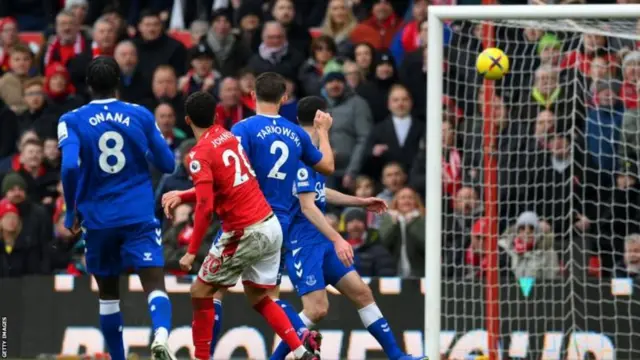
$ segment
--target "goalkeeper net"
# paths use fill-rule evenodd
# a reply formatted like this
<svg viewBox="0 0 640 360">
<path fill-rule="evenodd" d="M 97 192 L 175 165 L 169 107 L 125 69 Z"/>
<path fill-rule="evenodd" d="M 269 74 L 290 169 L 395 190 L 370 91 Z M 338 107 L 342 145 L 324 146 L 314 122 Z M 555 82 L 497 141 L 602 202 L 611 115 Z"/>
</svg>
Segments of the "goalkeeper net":
<svg viewBox="0 0 640 360">
<path fill-rule="evenodd" d="M 637 96 L 640 84 L 640 21 L 633 20 L 457 21 L 446 24 L 452 35 L 444 50 L 445 68 L 443 90 L 443 239 L 441 352 L 449 359 L 463 359 L 472 354 L 487 354 L 493 338 L 501 359 L 572 360 L 640 359 L 640 186 L 638 162 L 640 158 L 640 109 Z M 490 83 L 480 78 L 475 69 L 476 56 L 488 45 L 501 48 L 510 59 L 511 71 L 502 80 Z M 494 200 L 485 190 L 494 180 L 496 195 Z M 492 247 L 492 223 L 497 225 L 496 246 Z"/>
</svg>

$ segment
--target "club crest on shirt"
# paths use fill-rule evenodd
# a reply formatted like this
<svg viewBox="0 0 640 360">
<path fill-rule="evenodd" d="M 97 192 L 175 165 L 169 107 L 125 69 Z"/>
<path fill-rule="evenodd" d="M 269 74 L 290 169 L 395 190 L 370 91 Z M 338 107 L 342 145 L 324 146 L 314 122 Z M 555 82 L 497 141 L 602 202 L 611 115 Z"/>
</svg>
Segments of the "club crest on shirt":
<svg viewBox="0 0 640 360">
<path fill-rule="evenodd" d="M 308 286 L 312 286 L 316 284 L 317 282 L 317 281 L 314 275 L 308 275 L 306 278 L 306 283 Z"/>
<path fill-rule="evenodd" d="M 189 166 L 190 170 L 191 173 L 194 174 L 200 171 L 201 170 L 201 166 L 198 160 L 195 160 L 191 161 Z"/>
</svg>

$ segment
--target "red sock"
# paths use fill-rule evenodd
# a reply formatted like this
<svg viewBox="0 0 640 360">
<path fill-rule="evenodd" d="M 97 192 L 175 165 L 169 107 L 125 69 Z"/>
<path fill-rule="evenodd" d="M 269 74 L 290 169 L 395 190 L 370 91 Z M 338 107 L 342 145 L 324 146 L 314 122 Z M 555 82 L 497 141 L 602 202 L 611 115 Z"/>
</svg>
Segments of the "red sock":
<svg viewBox="0 0 640 360">
<path fill-rule="evenodd" d="M 215 314 L 213 299 L 208 297 L 209 298 L 192 298 L 193 315 L 192 328 L 192 336 L 195 349 L 195 358 L 201 360 L 208 360 L 210 353 L 210 346 L 212 339 L 212 330 Z"/>
<path fill-rule="evenodd" d="M 281 307 L 276 304 L 270 297 L 266 296 L 257 304 L 253 308 L 262 315 L 266 319 L 270 326 L 276 333 L 289 347 L 293 351 L 303 345 L 290 321 Z"/>
</svg>

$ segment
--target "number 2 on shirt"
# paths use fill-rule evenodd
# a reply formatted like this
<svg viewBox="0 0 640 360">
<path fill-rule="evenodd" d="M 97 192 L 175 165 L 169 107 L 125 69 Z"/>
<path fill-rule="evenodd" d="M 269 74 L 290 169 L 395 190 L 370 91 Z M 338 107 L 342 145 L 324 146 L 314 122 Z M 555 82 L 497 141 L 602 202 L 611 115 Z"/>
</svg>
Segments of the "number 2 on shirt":
<svg viewBox="0 0 640 360">
<path fill-rule="evenodd" d="M 277 151 L 280 150 L 280 155 L 279 157 L 270 171 L 268 177 L 280 180 L 284 180 L 287 174 L 279 171 L 281 167 L 285 164 L 289 156 L 289 147 L 283 142 L 279 140 L 273 142 L 270 148 L 270 153 L 275 156 Z"/>
</svg>

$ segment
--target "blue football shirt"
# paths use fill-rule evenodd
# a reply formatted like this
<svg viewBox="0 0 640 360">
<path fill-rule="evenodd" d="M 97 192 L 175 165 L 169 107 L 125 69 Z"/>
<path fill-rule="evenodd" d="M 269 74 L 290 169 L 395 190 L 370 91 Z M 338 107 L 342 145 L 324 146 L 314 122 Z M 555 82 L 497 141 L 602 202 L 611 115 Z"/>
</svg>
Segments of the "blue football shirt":
<svg viewBox="0 0 640 360">
<path fill-rule="evenodd" d="M 170 173 L 175 169 L 175 157 L 158 130 L 153 116 L 146 108 L 112 99 L 93 101 L 86 105 L 65 114 L 60 119 L 58 125 L 58 138 L 63 157 L 62 178 L 68 210 L 67 214 L 73 214 L 73 203 L 84 227 L 91 229 L 110 228 L 154 220 L 154 195 L 148 161 L 151 161 L 161 172 Z"/>
<path fill-rule="evenodd" d="M 290 227 L 290 236 L 285 246 L 288 249 L 316 244 L 320 242 L 329 241 L 307 218 L 302 212 L 299 201 L 295 201 L 291 210 L 293 218 Z M 326 208 L 325 177 L 313 169 L 300 162 L 295 181 L 295 191 L 296 195 L 303 193 L 315 193 L 315 205 L 325 214 Z"/>
<path fill-rule="evenodd" d="M 255 115 L 235 124 L 231 130 L 239 138 L 244 149 L 256 174 L 261 189 L 272 208 L 284 227 L 290 225 L 291 215 L 290 211 L 296 198 L 293 194 L 294 181 L 301 161 L 306 165 L 312 167 L 322 159 L 322 154 L 313 144 L 311 137 L 299 126 L 280 116 Z"/>
</svg>

